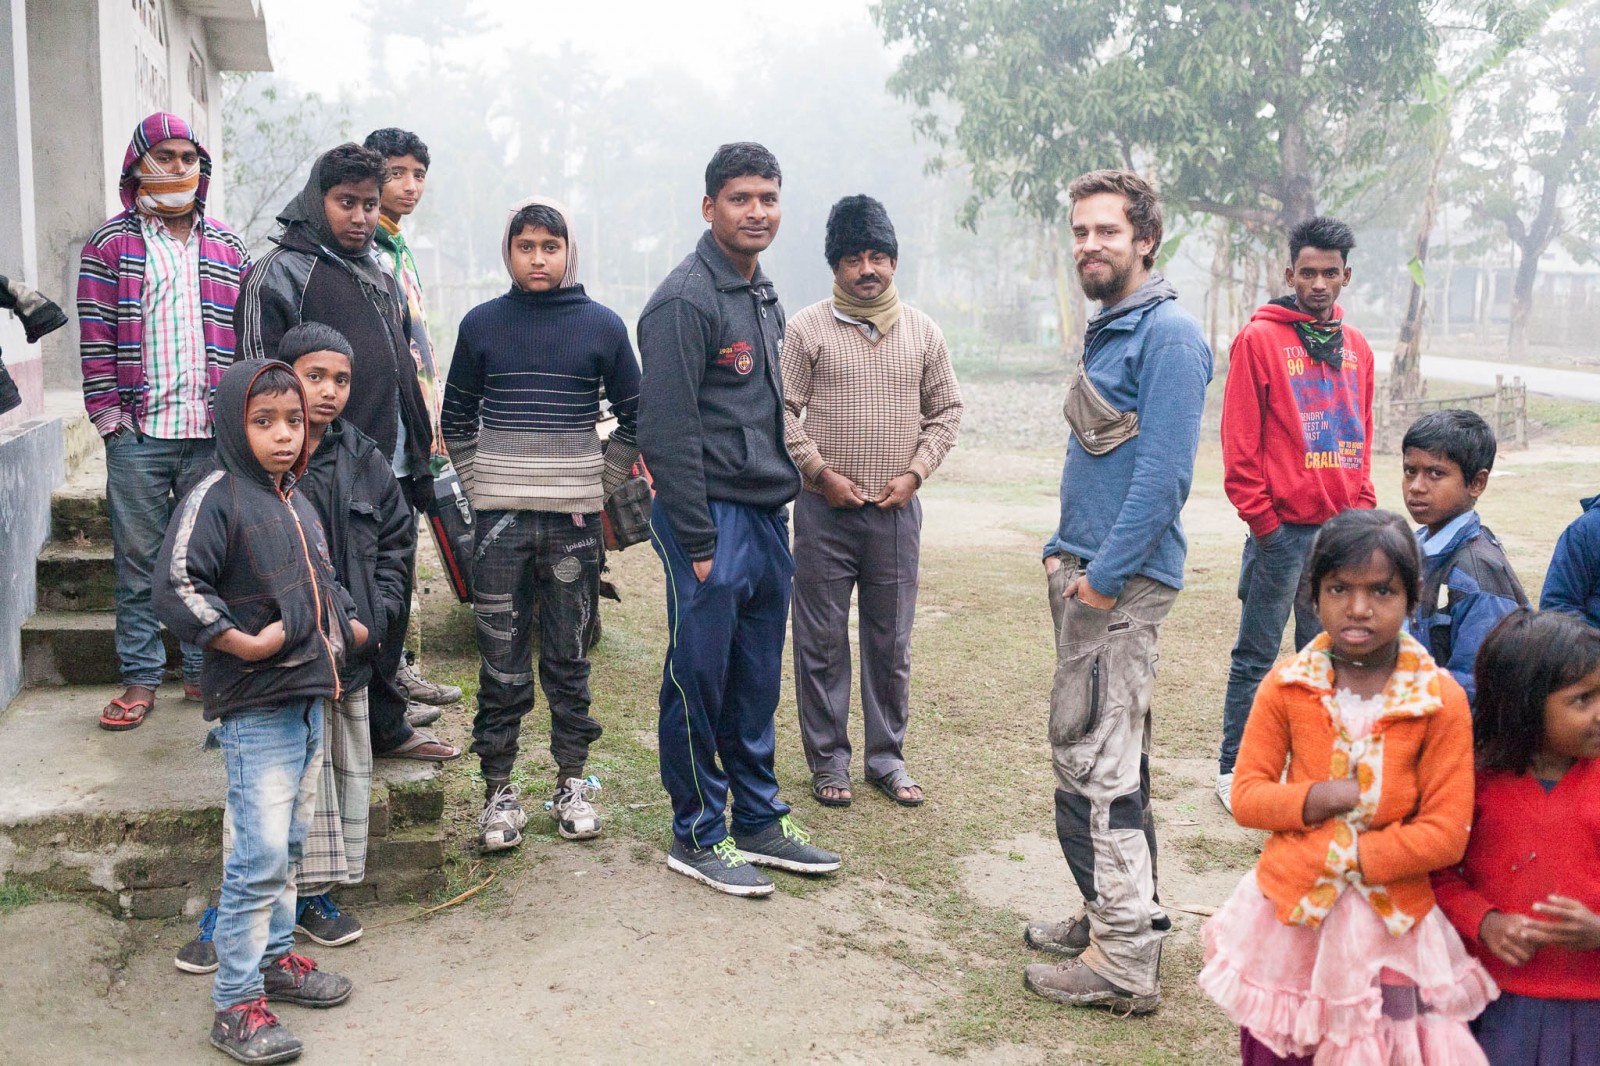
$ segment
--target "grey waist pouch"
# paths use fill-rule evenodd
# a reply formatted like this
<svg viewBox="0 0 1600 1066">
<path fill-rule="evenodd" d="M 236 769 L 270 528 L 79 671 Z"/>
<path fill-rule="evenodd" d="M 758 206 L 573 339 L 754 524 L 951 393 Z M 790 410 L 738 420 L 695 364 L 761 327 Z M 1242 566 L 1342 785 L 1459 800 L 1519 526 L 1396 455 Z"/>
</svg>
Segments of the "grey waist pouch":
<svg viewBox="0 0 1600 1066">
<path fill-rule="evenodd" d="M 1088 377 L 1082 366 L 1069 387 L 1063 406 L 1063 413 L 1072 432 L 1086 452 L 1095 456 L 1103 456 L 1139 434 L 1138 412 L 1123 412 L 1103 398 Z"/>
</svg>

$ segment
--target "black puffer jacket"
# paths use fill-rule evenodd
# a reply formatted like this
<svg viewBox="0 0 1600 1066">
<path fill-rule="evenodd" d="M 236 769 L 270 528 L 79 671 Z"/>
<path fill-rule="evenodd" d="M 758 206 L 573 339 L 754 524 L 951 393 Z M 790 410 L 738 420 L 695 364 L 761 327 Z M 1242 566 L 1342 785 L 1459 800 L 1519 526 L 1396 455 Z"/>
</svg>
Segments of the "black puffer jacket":
<svg viewBox="0 0 1600 1066">
<path fill-rule="evenodd" d="M 214 720 L 231 711 L 273 706 L 308 697 L 339 698 L 338 666 L 353 640 L 348 620 L 357 614 L 353 600 L 336 581 L 319 520 L 311 502 L 292 490 L 308 462 L 306 449 L 279 486 L 255 458 L 245 433 L 246 402 L 251 383 L 269 364 L 257 360 L 236 363 L 224 373 L 214 401 L 218 468 L 191 488 L 167 529 L 154 576 L 154 604 L 159 618 L 179 639 L 203 647 L 231 627 L 254 635 L 276 620 L 285 623 L 285 646 L 276 654 L 257 663 L 206 647 L 201 679 L 205 718 Z"/>
<path fill-rule="evenodd" d="M 387 631 L 388 620 L 403 609 L 408 591 L 408 563 L 416 538 L 416 523 L 389 465 L 370 438 L 340 418 L 330 424 L 318 449 L 312 453 L 306 472 L 296 484 L 295 493 L 311 501 L 321 519 L 336 577 L 353 599 L 357 614 L 372 636 L 367 645 L 348 656 L 341 676 L 346 689 L 366 686 L 371 676 L 370 662 L 378 647 L 378 638 Z"/>
</svg>

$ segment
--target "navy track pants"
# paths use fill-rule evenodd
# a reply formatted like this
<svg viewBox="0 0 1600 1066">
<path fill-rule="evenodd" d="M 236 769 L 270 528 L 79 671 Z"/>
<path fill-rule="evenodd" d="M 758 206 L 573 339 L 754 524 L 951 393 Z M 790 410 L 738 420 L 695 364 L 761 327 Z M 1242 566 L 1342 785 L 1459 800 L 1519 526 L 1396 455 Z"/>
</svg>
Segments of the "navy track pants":
<svg viewBox="0 0 1600 1066">
<path fill-rule="evenodd" d="M 709 847 L 728 835 L 723 813 L 731 795 L 733 831 L 740 836 L 763 829 L 790 810 L 779 798 L 774 768 L 774 716 L 780 692 L 782 658 L 794 566 L 789 544 L 787 513 L 714 500 L 708 504 L 719 535 L 712 569 L 704 583 L 696 580 L 690 560 L 678 544 L 659 500 L 652 509 L 652 543 L 665 568 L 669 641 L 660 695 L 659 752 L 662 781 L 672 800 L 674 836 L 691 849 Z"/>
</svg>

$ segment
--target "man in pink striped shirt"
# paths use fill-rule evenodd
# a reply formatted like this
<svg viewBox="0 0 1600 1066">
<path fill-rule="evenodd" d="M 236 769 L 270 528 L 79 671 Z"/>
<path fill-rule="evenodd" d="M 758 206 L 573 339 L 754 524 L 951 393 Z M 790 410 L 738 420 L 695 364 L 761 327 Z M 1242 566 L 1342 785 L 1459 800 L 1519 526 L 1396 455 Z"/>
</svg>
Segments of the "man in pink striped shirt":
<svg viewBox="0 0 1600 1066">
<path fill-rule="evenodd" d="M 218 381 L 234 357 L 233 306 L 251 259 L 241 239 L 204 213 L 212 162 L 186 122 L 174 114 L 156 113 L 139 124 L 126 153 L 119 186 L 124 209 L 91 234 L 83 248 L 78 289 L 80 348 L 86 409 L 107 447 L 107 490 L 116 572 L 116 645 L 125 692 L 105 706 L 99 724 L 110 731 L 136 728 L 151 709 L 166 666 L 166 655 L 151 598 L 151 570 L 177 500 L 192 481 L 212 465 L 211 401 Z M 183 647 L 185 697 L 200 700 L 200 649 Z"/>
</svg>

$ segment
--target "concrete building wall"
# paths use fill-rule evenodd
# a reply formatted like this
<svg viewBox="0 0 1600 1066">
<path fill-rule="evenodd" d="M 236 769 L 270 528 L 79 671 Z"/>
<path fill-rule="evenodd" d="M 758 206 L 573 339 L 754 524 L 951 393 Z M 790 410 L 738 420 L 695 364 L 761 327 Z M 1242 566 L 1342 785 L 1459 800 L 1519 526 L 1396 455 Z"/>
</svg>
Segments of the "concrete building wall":
<svg viewBox="0 0 1600 1066">
<path fill-rule="evenodd" d="M 21 626 L 35 612 L 37 595 L 35 559 L 50 537 L 50 493 L 65 477 L 65 443 L 60 419 L 37 419 L 11 431 L 0 432 L 0 709 L 16 696 L 22 685 Z"/>
<path fill-rule="evenodd" d="M 33 172 L 31 154 L 31 116 L 24 0 L 0 0 L 0 274 L 30 282 L 37 276 Z M 0 417 L 0 429 L 35 417 L 42 408 L 43 366 L 39 348 L 27 345 L 21 325 L 11 315 L 0 315 L 0 354 L 23 394 L 23 406 Z"/>
<path fill-rule="evenodd" d="M 253 0 L 26 0 L 34 130 L 34 172 L 37 183 L 52 192 L 39 206 L 37 232 L 42 287 L 71 312 L 82 240 L 107 218 L 123 208 L 116 190 L 125 151 L 136 124 L 155 111 L 172 111 L 190 122 L 215 161 L 208 213 L 221 217 L 226 193 L 220 173 L 222 123 L 219 60 L 214 58 L 213 42 L 229 44 L 230 64 L 253 63 L 250 49 L 237 46 L 235 38 L 261 36 L 255 66 L 267 66 L 258 4 Z M 54 389 L 80 385 L 75 325 L 45 341 L 45 384 Z M 60 78 L 61 70 L 83 70 L 84 78 Z"/>
</svg>

